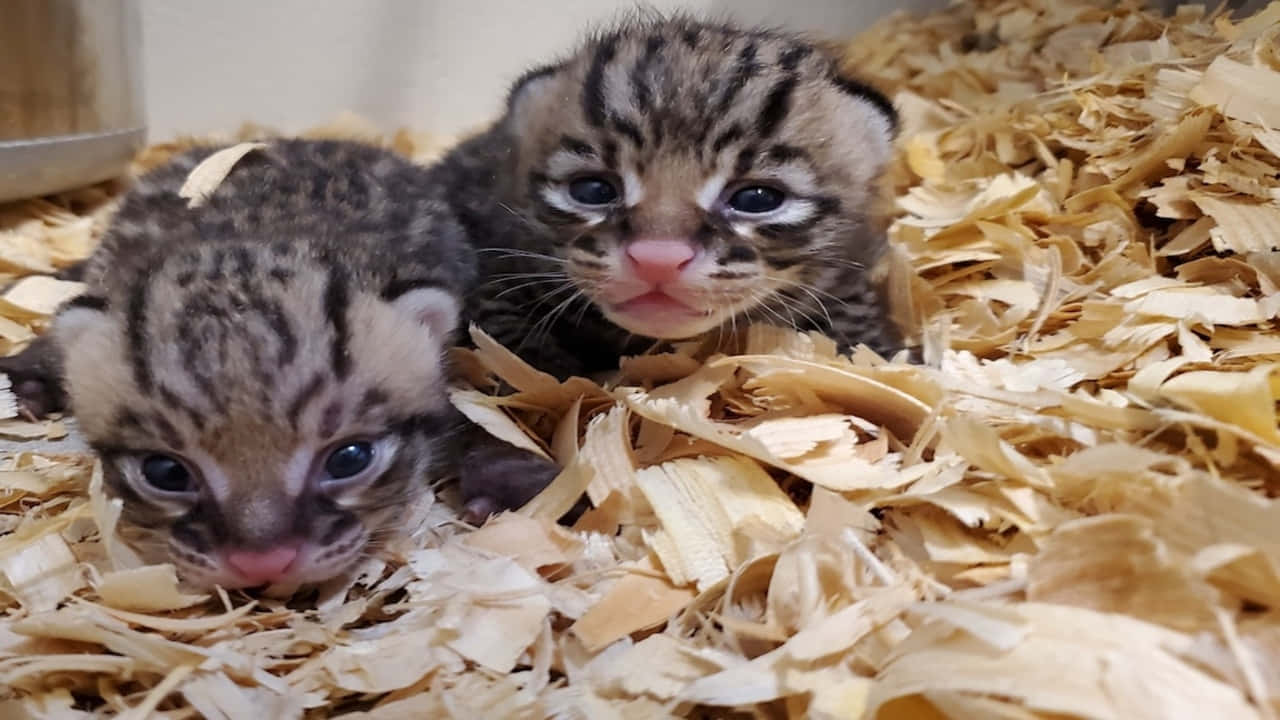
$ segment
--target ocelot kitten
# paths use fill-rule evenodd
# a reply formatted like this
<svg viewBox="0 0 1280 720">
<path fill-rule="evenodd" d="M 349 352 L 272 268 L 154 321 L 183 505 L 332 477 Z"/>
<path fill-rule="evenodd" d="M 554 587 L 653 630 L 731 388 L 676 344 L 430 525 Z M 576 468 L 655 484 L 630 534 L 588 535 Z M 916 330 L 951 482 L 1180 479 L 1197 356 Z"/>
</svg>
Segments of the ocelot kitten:
<svg viewBox="0 0 1280 720">
<path fill-rule="evenodd" d="M 879 180 L 890 155 L 897 115 L 881 93 L 840 73 L 835 57 L 797 35 L 678 19 L 635 20 L 593 37 L 566 59 L 525 74 L 510 91 L 505 114 L 491 129 L 454 149 L 435 170 L 455 212 L 481 254 L 481 280 L 468 308 L 483 328 L 536 365 L 559 376 L 617 368 L 618 356 L 643 350 L 656 339 L 688 338 L 755 320 L 825 331 L 846 347 L 861 342 L 884 354 L 901 344 L 872 271 L 886 245 L 877 207 Z"/>
<path fill-rule="evenodd" d="M 178 193 L 190 171 L 217 148 L 192 149 L 141 179 L 124 198 L 99 247 L 82 270 L 87 292 L 59 311 L 52 331 L 28 351 L 0 365 L 46 410 L 55 409 L 64 390 L 84 435 L 103 459 L 106 492 L 123 500 L 123 533 L 149 561 L 172 561 L 191 585 L 235 587 L 317 582 L 341 573 L 399 527 L 402 511 L 446 464 L 457 417 L 447 401 L 445 352 L 459 320 L 459 302 L 475 276 L 474 258 L 447 206 L 423 169 L 389 152 L 350 142 L 281 140 L 243 156 L 203 205 L 192 207 Z"/>
</svg>

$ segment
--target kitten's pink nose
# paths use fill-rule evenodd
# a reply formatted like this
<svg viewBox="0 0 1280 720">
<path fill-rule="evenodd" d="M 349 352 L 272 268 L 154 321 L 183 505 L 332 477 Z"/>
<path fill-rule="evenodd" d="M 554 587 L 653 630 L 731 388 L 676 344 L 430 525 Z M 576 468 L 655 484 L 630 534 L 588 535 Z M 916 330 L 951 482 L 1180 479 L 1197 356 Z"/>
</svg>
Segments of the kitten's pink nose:
<svg viewBox="0 0 1280 720">
<path fill-rule="evenodd" d="M 632 262 L 634 272 L 641 280 L 656 285 L 668 283 L 678 278 L 682 269 L 696 257 L 696 248 L 686 241 L 663 239 L 644 239 L 633 242 L 627 246 L 626 253 Z"/>
<path fill-rule="evenodd" d="M 282 546 L 264 551 L 238 551 L 227 553 L 225 557 L 226 563 L 238 574 L 248 581 L 259 583 L 271 582 L 282 577 L 296 559 L 299 551 L 296 546 Z"/>
</svg>

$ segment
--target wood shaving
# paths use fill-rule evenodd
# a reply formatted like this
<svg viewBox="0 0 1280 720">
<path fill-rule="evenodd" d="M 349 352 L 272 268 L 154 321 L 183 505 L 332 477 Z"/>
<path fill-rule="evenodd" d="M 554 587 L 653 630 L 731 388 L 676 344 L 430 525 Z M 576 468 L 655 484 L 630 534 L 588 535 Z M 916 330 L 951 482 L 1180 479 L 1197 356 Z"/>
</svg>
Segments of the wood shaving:
<svg viewBox="0 0 1280 720">
<path fill-rule="evenodd" d="M 22 718 L 786 717 L 795 718 L 1275 718 L 1280 711 L 1280 433 L 1277 423 L 1280 287 L 1280 2 L 1242 19 L 1187 5 L 1166 19 L 1134 2 L 981 1 L 918 17 L 892 15 L 847 46 L 849 67 L 889 89 L 902 113 L 901 143 L 892 173 L 891 294 L 925 363 L 837 353 L 828 338 L 757 325 L 713 348 L 696 342 L 626 361 L 615 377 L 556 382 L 481 334 L 456 362 L 473 387 L 458 389 L 454 402 L 497 436 L 555 459 L 565 470 L 531 505 L 474 531 L 460 526 L 441 503 L 417 508 L 411 536 L 342 579 L 292 599 L 184 591 L 168 566 L 144 567 L 113 534 L 120 507 L 105 500 L 90 457 L 22 449 L 0 460 L 0 717 Z M 120 188 L 102 187 L 0 208 L 0 273 L 6 281 L 49 273 L 88 253 Z M 49 311 L 76 288 L 33 277 L 0 301 L 0 350 L 13 353 L 47 327 Z M 370 139 L 426 162 L 449 143 L 407 131 L 388 138 L 348 117 L 310 135 Z M 567 529 L 553 523 L 586 491 L 595 506 Z M 145 170 L 195 141 L 149 147 L 136 164 Z M 0 420 L 0 436 L 43 435 L 50 427 Z M 273 134 L 251 126 L 221 141 L 259 142 Z"/>
</svg>

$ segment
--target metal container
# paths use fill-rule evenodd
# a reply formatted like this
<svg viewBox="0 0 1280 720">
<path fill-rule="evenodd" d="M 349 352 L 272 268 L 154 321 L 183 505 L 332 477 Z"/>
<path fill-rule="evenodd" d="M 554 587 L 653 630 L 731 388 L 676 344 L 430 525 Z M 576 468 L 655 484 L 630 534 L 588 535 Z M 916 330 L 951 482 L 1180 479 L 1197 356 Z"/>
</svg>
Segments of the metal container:
<svg viewBox="0 0 1280 720">
<path fill-rule="evenodd" d="M 145 129 L 140 50 L 141 36 L 139 7 L 136 0 L 4 0 L 0 9 L 0 201 L 51 193 L 98 182 L 122 174 L 145 141 Z"/>
</svg>

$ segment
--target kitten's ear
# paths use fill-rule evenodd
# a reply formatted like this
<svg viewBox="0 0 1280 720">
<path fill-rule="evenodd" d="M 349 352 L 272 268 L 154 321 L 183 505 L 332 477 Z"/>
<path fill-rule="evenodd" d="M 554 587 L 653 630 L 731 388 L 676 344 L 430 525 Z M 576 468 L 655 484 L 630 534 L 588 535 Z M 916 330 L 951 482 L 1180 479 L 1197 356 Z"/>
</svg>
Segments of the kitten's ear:
<svg viewBox="0 0 1280 720">
<path fill-rule="evenodd" d="M 454 295 L 445 289 L 429 286 L 423 286 L 407 290 L 389 301 L 397 311 L 411 316 L 418 323 L 428 328 L 432 335 L 439 339 L 448 338 L 456 329 L 460 320 L 461 307 Z"/>
<path fill-rule="evenodd" d="M 560 65 L 546 65 L 528 71 L 513 84 L 507 98 L 507 115 L 514 131 L 519 132 L 524 125 L 524 121 L 531 109 L 542 105 L 556 86 L 559 72 L 564 68 Z"/>
<path fill-rule="evenodd" d="M 60 344 L 64 346 L 82 336 L 87 330 L 99 327 L 111 321 L 107 312 L 108 306 L 105 298 L 93 295 L 81 295 L 71 300 L 60 309 L 54 319 L 52 330 Z"/>
</svg>

